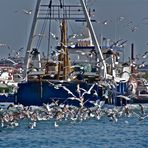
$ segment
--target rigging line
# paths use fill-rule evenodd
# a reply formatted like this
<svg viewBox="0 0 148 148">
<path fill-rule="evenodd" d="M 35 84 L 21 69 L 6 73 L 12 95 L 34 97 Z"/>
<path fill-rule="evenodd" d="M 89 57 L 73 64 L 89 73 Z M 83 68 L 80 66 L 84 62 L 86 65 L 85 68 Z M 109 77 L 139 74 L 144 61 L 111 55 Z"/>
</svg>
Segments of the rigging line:
<svg viewBox="0 0 148 148">
<path fill-rule="evenodd" d="M 85 3 L 88 8 L 89 5 L 89 7 L 93 5 L 95 0 L 85 0 Z"/>
<path fill-rule="evenodd" d="M 69 21 L 68 23 L 73 34 L 74 34 L 74 30 L 71 23 Z"/>
<path fill-rule="evenodd" d="M 94 5 L 94 4 L 96 0 L 92 0 L 88 2 L 89 7 Z"/>
<path fill-rule="evenodd" d="M 44 34 L 47 22 L 47 20 L 44 20 L 40 34 Z M 37 48 L 39 48 L 41 44 L 41 42 L 43 38 L 44 37 L 40 36 L 39 37 L 37 44 Z M 46 16 L 48 16 L 48 9 L 47 12 Z"/>
<path fill-rule="evenodd" d="M 64 7 L 64 0 L 63 1 L 63 5 Z M 61 1 L 61 0 L 60 0 L 60 1 Z M 62 3 L 62 2 L 61 2 L 61 3 Z"/>
<path fill-rule="evenodd" d="M 43 34 L 45 31 L 46 26 L 47 22 L 47 20 L 44 20 L 40 33 L 41 34 Z M 43 37 L 41 36 L 39 36 L 39 38 L 37 42 L 36 48 L 39 49 L 41 42 Z M 46 15 L 47 17 L 48 15 L 48 9 Z"/>
<path fill-rule="evenodd" d="M 63 19 L 65 17 L 66 19 L 67 14 L 67 10 L 65 6 L 64 8 L 65 3 L 64 5 L 64 0 L 63 1 Z"/>
<path fill-rule="evenodd" d="M 42 28 L 40 34 L 44 34 L 46 28 L 47 22 L 46 18 L 43 23 Z M 41 44 L 41 42 L 43 38 L 42 36 L 39 36 L 39 40 L 38 38 L 36 49 L 37 48 L 38 50 Z M 50 2 L 48 6 L 47 11 L 45 17 L 47 17 L 48 16 L 50 12 L 48 8 L 51 8 L 52 2 L 52 0 L 50 0 Z"/>
</svg>

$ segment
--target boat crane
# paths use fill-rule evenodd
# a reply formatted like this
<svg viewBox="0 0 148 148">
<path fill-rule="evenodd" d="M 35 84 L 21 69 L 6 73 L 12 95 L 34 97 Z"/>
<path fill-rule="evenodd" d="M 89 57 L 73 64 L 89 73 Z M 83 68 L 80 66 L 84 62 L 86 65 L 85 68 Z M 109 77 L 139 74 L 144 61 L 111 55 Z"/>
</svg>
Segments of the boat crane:
<svg viewBox="0 0 148 148">
<path fill-rule="evenodd" d="M 26 52 L 25 57 L 24 67 L 25 71 L 24 75 L 27 79 L 27 71 L 29 67 L 29 60 L 28 60 L 32 49 L 31 48 L 34 33 L 37 21 L 43 19 L 51 19 L 49 20 L 56 19 L 63 19 L 63 16 L 60 13 L 60 8 L 65 7 L 68 11 L 68 15 L 66 16 L 64 16 L 64 19 L 74 19 L 76 20 L 81 19 L 86 20 L 88 29 L 89 29 L 93 42 L 94 45 L 98 56 L 97 58 L 97 62 L 101 61 L 102 67 L 100 70 L 100 75 L 102 78 L 106 78 L 107 72 L 106 66 L 106 62 L 105 61 L 96 36 L 93 26 L 91 22 L 91 17 L 90 19 L 89 13 L 86 6 L 86 2 L 84 0 L 80 0 L 81 7 L 80 5 L 76 5 L 70 6 L 62 5 L 62 4 L 61 0 L 59 0 L 60 5 L 52 5 L 52 1 L 53 0 L 50 0 L 50 1 L 49 5 L 41 5 L 41 1 L 43 0 L 37 0 L 37 1 L 33 18 L 33 21 L 29 38 Z M 57 11 L 57 15 L 55 14 L 52 15 L 51 12 L 48 13 L 50 13 L 50 17 L 45 16 L 41 16 L 39 10 L 40 12 L 40 7 L 46 7 L 50 8 L 51 6 L 53 7 L 53 11 L 52 13 L 54 13 L 54 11 Z M 83 14 L 76 15 L 72 15 L 70 12 L 71 8 L 79 8 L 79 10 L 81 9 L 80 13 L 82 10 L 83 12 Z"/>
</svg>

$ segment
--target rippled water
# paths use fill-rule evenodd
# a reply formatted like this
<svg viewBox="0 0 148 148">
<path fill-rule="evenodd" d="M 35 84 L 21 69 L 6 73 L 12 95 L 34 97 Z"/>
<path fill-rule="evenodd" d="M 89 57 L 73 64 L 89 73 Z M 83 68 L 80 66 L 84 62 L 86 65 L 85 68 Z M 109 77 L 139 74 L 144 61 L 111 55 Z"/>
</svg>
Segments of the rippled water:
<svg viewBox="0 0 148 148">
<path fill-rule="evenodd" d="M 54 121 L 41 121 L 37 123 L 37 127 L 33 129 L 28 129 L 28 121 L 21 121 L 20 126 L 14 129 L 10 128 L 0 128 L 0 147 L 3 148 L 23 148 L 21 147 L 30 148 L 34 147 L 37 148 L 79 148 L 77 147 L 86 148 L 113 148 L 120 147 L 127 148 L 125 147 L 132 148 L 140 148 L 144 147 L 144 148 L 148 147 L 148 118 L 140 122 L 137 117 L 121 118 L 116 122 L 109 121 L 108 117 L 104 117 L 99 120 L 91 119 L 86 121 L 73 123 L 69 121 L 63 121 L 58 123 L 60 127 L 54 128 Z"/>
</svg>

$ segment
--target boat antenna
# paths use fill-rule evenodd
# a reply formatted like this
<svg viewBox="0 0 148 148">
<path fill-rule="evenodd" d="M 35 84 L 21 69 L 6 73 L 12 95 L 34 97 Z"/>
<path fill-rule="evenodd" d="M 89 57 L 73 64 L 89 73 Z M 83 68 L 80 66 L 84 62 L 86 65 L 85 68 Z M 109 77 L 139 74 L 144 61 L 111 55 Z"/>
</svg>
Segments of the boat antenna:
<svg viewBox="0 0 148 148">
<path fill-rule="evenodd" d="M 101 76 L 102 74 L 103 78 L 106 78 L 107 74 L 106 63 L 103 56 L 102 52 L 100 48 L 100 45 L 99 44 L 95 33 L 90 19 L 89 12 L 87 11 L 86 4 L 84 1 L 85 0 L 80 0 L 84 13 L 84 14 L 86 18 L 87 25 L 90 30 L 91 35 L 94 42 L 95 46 L 97 50 L 96 49 L 98 56 L 99 54 L 99 59 L 96 60 L 100 61 L 101 60 L 102 61 L 102 65 L 103 67 L 101 71 Z"/>
<path fill-rule="evenodd" d="M 52 4 L 52 0 L 50 0 L 50 2 L 48 6 L 49 10 L 49 19 L 50 17 L 49 22 L 49 27 L 48 30 L 50 35 L 51 30 L 51 10 Z M 49 34 L 48 37 L 48 42 L 47 55 L 47 62 L 49 62 L 49 56 L 50 52 L 49 54 L 50 50 L 49 52 L 50 48 L 50 36 Z"/>
<path fill-rule="evenodd" d="M 51 8 L 52 4 L 52 0 L 50 0 L 48 7 L 49 8 Z"/>
<path fill-rule="evenodd" d="M 59 0 L 60 4 L 60 8 L 63 8 L 63 5 L 61 0 Z"/>
<path fill-rule="evenodd" d="M 48 6 L 50 9 L 52 5 L 52 0 L 50 0 L 50 2 Z M 59 0 L 60 4 L 60 8 L 63 8 L 63 5 L 61 0 Z"/>
<path fill-rule="evenodd" d="M 32 37 L 34 32 L 36 21 L 37 23 L 37 16 L 39 8 L 41 1 L 42 0 L 37 0 L 36 4 L 36 8 L 34 13 L 32 26 L 31 29 L 28 42 L 26 51 L 25 55 L 24 64 L 24 69 L 25 69 L 23 74 L 23 78 L 24 76 L 26 79 L 27 74 L 27 70 L 29 65 L 29 62 L 28 61 L 31 49 L 31 45 L 33 38 Z"/>
</svg>

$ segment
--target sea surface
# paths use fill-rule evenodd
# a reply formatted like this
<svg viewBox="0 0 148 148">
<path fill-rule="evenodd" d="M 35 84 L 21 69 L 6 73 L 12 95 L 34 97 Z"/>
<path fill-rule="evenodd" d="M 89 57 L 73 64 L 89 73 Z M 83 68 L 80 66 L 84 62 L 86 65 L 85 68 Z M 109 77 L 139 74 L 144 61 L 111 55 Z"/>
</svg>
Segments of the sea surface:
<svg viewBox="0 0 148 148">
<path fill-rule="evenodd" d="M 56 127 L 54 125 L 54 120 L 46 121 L 41 121 L 37 122 L 37 127 L 33 129 L 28 129 L 28 123 L 25 119 L 21 121 L 19 126 L 14 128 L 0 128 L 0 148 L 148 148 L 148 118 L 143 119 L 145 120 L 140 121 L 135 115 L 131 117 L 123 117 L 118 119 L 118 122 L 110 121 L 108 117 L 103 117 L 99 120 L 95 119 L 90 119 L 83 121 L 71 122 L 73 121 L 63 121 L 56 123 L 60 126 Z"/>
</svg>

